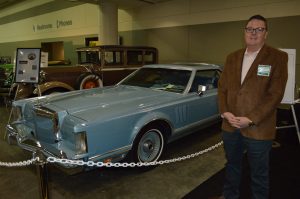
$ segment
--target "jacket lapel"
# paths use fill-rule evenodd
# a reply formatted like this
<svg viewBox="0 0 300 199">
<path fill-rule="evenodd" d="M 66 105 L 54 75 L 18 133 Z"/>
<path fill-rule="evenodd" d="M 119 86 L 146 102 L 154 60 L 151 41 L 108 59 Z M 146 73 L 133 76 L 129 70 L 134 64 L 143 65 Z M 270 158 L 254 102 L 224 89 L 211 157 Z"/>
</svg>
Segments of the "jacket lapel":
<svg viewBox="0 0 300 199">
<path fill-rule="evenodd" d="M 236 77 L 237 77 L 240 83 L 241 81 L 242 66 L 243 62 L 244 54 L 246 50 L 247 49 L 242 49 L 244 50 L 241 50 L 238 56 L 237 64 L 238 63 L 239 63 L 238 67 L 236 71 L 237 73 Z M 239 82 L 240 87 L 241 85 Z"/>
<path fill-rule="evenodd" d="M 264 45 L 259 52 L 252 64 L 248 72 L 245 77 L 244 82 L 243 80 L 242 87 L 245 84 L 251 75 L 255 75 L 257 74 L 257 70 L 258 66 L 261 62 L 262 60 L 265 56 L 267 52 L 267 48 L 266 45 Z M 241 69 L 242 71 L 242 67 L 241 65 Z"/>
</svg>

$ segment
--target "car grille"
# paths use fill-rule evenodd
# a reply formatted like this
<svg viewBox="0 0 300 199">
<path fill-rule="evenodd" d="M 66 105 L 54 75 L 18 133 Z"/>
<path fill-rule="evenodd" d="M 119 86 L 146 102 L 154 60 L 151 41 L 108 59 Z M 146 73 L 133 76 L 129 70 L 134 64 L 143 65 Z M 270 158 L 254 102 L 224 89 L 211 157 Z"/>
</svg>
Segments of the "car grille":
<svg viewBox="0 0 300 199">
<path fill-rule="evenodd" d="M 43 141 L 50 143 L 54 143 L 58 141 L 59 136 L 58 135 L 59 129 L 58 116 L 56 112 L 45 107 L 36 107 L 34 108 L 35 116 L 35 127 L 36 125 L 35 135 L 38 140 Z"/>
</svg>

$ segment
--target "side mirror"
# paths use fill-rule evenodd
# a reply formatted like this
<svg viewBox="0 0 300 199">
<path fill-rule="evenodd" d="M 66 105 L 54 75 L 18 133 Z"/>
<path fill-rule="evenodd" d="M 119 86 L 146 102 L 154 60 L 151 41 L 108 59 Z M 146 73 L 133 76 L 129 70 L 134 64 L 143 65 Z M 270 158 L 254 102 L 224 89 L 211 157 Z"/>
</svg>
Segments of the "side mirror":
<svg viewBox="0 0 300 199">
<path fill-rule="evenodd" d="M 198 92 L 197 92 L 199 96 L 202 96 L 203 94 L 206 90 L 206 86 L 202 85 L 198 85 Z"/>
</svg>

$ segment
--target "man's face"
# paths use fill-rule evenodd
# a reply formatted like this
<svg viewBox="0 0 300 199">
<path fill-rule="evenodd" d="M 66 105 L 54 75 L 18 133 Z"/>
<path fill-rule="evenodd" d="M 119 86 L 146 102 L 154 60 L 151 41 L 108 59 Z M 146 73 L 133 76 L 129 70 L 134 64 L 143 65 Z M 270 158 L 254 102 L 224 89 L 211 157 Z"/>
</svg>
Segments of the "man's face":
<svg viewBox="0 0 300 199">
<path fill-rule="evenodd" d="M 254 19 L 250 21 L 249 21 L 245 29 L 244 38 L 245 38 L 245 42 L 248 48 L 256 48 L 258 49 L 263 46 L 264 43 L 267 37 L 268 31 L 267 33 L 266 27 L 264 21 L 255 19 Z"/>
</svg>

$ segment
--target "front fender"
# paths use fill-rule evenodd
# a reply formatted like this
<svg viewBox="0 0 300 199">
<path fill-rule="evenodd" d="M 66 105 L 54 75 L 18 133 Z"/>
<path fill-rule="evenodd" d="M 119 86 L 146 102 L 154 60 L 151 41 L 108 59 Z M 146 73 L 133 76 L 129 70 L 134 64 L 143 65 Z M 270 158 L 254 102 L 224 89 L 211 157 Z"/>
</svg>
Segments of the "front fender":
<svg viewBox="0 0 300 199">
<path fill-rule="evenodd" d="M 133 143 L 134 140 L 140 131 L 146 126 L 151 123 L 154 123 L 158 121 L 163 121 L 167 123 L 170 127 L 171 131 L 171 135 L 172 134 L 174 127 L 170 121 L 171 121 L 170 117 L 167 115 L 161 112 L 149 112 L 149 113 L 140 118 L 136 123 L 134 127 L 134 129 L 131 135 L 131 142 Z"/>
<path fill-rule="evenodd" d="M 43 93 L 48 90 L 56 88 L 61 88 L 71 91 L 75 90 L 74 88 L 65 83 L 56 81 L 50 81 L 52 82 L 48 82 L 38 85 L 39 88 L 35 88 L 33 92 L 34 94 L 38 95 L 40 89 L 40 93 Z"/>
</svg>

